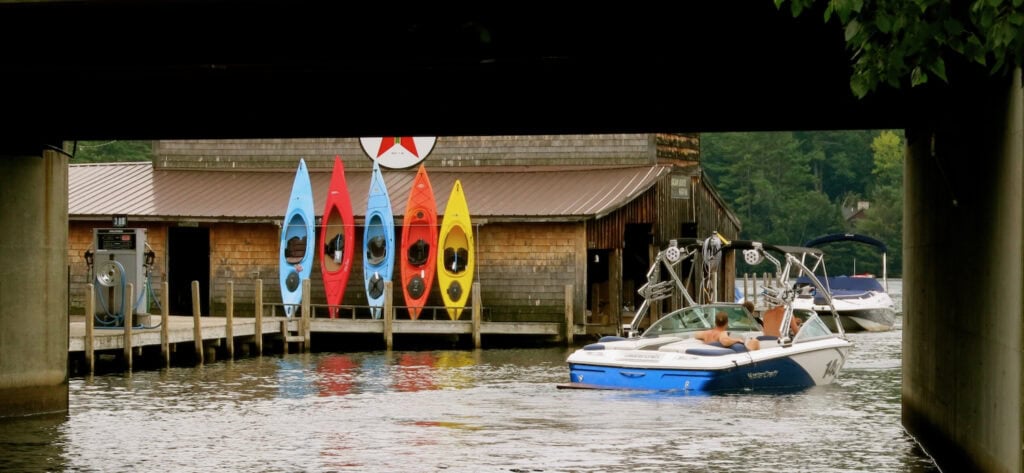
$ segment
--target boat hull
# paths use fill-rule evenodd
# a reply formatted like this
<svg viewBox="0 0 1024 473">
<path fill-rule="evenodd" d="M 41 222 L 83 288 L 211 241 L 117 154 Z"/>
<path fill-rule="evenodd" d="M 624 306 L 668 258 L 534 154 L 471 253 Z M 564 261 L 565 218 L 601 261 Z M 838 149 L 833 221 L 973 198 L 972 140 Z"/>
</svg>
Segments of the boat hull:
<svg viewBox="0 0 1024 473">
<path fill-rule="evenodd" d="M 647 349 L 631 350 L 579 350 L 568 359 L 570 380 L 566 387 L 593 389 L 620 389 L 708 393 L 737 391 L 801 389 L 832 383 L 845 363 L 850 344 L 843 339 L 831 338 L 823 340 L 804 343 L 802 347 L 777 347 L 727 355 L 701 356 Z"/>
<path fill-rule="evenodd" d="M 345 178 L 343 161 L 336 156 L 329 188 L 327 194 L 320 232 L 318 250 L 319 259 L 330 319 L 336 318 L 351 272 L 355 239 L 354 232 L 355 226 L 351 201 Z"/>
<path fill-rule="evenodd" d="M 287 317 L 291 317 L 297 313 L 302 299 L 302 282 L 310 278 L 313 263 L 315 232 L 312 188 L 308 171 L 304 160 L 300 160 L 284 217 L 281 236 L 279 255 L 279 279 L 285 313 Z"/>
<path fill-rule="evenodd" d="M 886 292 L 873 292 L 856 295 L 841 295 L 833 296 L 833 305 L 838 316 L 844 332 L 878 332 L 892 330 L 895 324 L 896 312 L 893 301 Z M 831 316 L 831 309 L 826 305 L 820 305 L 816 299 L 813 303 L 810 297 L 799 297 L 794 303 L 795 308 L 811 308 L 820 314 L 823 322 L 833 331 L 837 331 L 835 316 Z"/>
<path fill-rule="evenodd" d="M 460 181 L 456 180 L 446 206 L 439 235 L 439 249 L 441 256 L 437 258 L 437 278 L 442 297 L 451 320 L 457 320 L 461 315 L 469 298 L 475 265 L 474 244 L 472 225 L 467 202 Z"/>
<path fill-rule="evenodd" d="M 895 323 L 895 310 L 888 308 L 871 308 L 869 309 L 846 310 L 842 311 L 837 310 L 844 332 L 857 332 L 861 331 L 874 332 L 880 332 L 892 330 Z M 837 331 L 836 324 L 834 317 L 823 316 L 823 320 L 830 330 Z M 822 308 L 824 312 L 828 309 Z"/>
<path fill-rule="evenodd" d="M 365 230 L 363 242 L 364 285 L 372 318 L 380 319 L 383 311 L 386 283 L 392 280 L 394 264 L 395 242 L 395 230 L 392 208 L 389 195 L 382 176 L 379 164 L 375 161 L 372 173 L 367 205 Z"/>
<path fill-rule="evenodd" d="M 399 255 L 401 263 L 400 268 L 403 294 L 410 318 L 416 320 L 420 315 L 432 288 L 435 278 L 438 237 L 437 216 L 437 209 L 433 191 L 425 166 L 421 165 L 411 188 L 403 220 L 401 249 Z"/>
</svg>

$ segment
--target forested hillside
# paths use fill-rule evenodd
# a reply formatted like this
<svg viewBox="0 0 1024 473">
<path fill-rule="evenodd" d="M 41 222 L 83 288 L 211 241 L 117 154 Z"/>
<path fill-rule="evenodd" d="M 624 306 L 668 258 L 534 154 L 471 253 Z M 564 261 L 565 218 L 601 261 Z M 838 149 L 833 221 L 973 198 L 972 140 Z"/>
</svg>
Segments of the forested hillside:
<svg viewBox="0 0 1024 473">
<path fill-rule="evenodd" d="M 884 130 L 867 131 L 706 133 L 701 136 L 701 160 L 707 176 L 743 224 L 741 238 L 780 244 L 799 245 L 814 237 L 837 232 L 855 232 L 881 240 L 888 245 L 888 268 L 890 276 L 898 276 L 902 266 L 902 182 L 904 143 L 902 131 Z M 864 245 L 832 244 L 825 247 L 830 274 L 871 273 L 881 276 L 881 258 L 875 250 Z M 860 219 L 846 220 L 842 208 L 855 209 L 861 200 L 871 204 Z M 740 272 L 750 269 L 740 266 Z"/>
<path fill-rule="evenodd" d="M 148 161 L 152 159 L 152 141 L 146 141 L 107 140 L 109 141 L 82 141 L 68 145 L 68 151 L 73 154 L 72 163 L 116 162 Z"/>
</svg>

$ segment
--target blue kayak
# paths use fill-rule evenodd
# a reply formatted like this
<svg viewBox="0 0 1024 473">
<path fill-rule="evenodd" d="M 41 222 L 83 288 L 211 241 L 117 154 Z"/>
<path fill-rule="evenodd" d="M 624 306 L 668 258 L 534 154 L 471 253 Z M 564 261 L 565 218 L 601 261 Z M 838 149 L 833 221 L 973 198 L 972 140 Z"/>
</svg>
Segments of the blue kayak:
<svg viewBox="0 0 1024 473">
<path fill-rule="evenodd" d="M 314 221 L 313 196 L 309 174 L 304 160 L 300 160 L 284 217 L 282 230 L 279 257 L 279 274 L 282 297 L 286 316 L 291 317 L 298 312 L 302 297 L 302 282 L 310 277 L 313 264 L 315 234 Z"/>
<path fill-rule="evenodd" d="M 384 301 L 385 282 L 392 280 L 395 248 L 395 228 L 391 201 L 378 163 L 375 160 L 373 168 L 365 218 L 365 228 L 363 245 L 364 253 L 364 284 L 372 316 L 375 320 L 381 318 Z"/>
</svg>

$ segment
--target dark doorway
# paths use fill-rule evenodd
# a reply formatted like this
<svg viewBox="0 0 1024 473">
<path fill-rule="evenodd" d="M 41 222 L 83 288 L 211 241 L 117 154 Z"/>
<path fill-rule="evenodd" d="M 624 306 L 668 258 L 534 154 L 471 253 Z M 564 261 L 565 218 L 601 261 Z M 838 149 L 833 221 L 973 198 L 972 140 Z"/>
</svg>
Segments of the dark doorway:
<svg viewBox="0 0 1024 473">
<path fill-rule="evenodd" d="M 627 224 L 625 228 L 622 270 L 623 285 L 622 304 L 631 310 L 635 310 L 643 300 L 636 291 L 647 282 L 646 275 L 650 267 L 650 246 L 653 240 L 651 224 Z"/>
<path fill-rule="evenodd" d="M 189 315 L 193 313 L 191 289 L 192 281 L 199 281 L 201 315 L 209 316 L 209 294 L 210 252 L 209 229 L 201 227 L 170 227 L 168 231 L 168 258 L 169 310 L 172 315 Z"/>
<path fill-rule="evenodd" d="M 611 297 L 609 291 L 612 286 L 609 282 L 609 268 L 610 254 L 609 250 L 599 249 L 587 249 L 587 297 L 586 306 L 591 315 L 587 323 L 598 323 L 607 324 L 612 314 L 610 305 Z"/>
</svg>

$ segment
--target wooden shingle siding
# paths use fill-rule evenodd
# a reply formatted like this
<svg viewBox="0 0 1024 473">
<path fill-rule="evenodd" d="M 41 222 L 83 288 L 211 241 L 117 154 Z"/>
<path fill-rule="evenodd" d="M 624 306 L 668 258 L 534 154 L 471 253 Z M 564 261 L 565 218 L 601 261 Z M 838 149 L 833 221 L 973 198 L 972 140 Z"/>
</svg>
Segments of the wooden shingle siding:
<svg viewBox="0 0 1024 473">
<path fill-rule="evenodd" d="M 655 134 L 596 134 L 591 135 L 482 136 L 468 137 L 438 137 L 427 163 L 435 167 L 518 166 L 569 165 L 574 166 L 603 166 L 655 164 L 660 153 L 670 160 L 699 151 L 697 147 L 685 152 L 687 145 L 698 146 L 697 142 L 678 138 L 657 151 Z M 311 171 L 330 171 L 335 154 L 346 158 L 346 168 L 370 168 L 372 164 L 363 151 L 357 138 L 324 138 L 318 139 L 204 140 L 158 140 L 154 146 L 154 166 L 158 169 L 238 169 L 271 170 L 294 169 L 297 158 L 304 158 Z"/>
<path fill-rule="evenodd" d="M 564 320 L 565 308 L 565 285 L 570 284 L 579 285 L 577 271 L 586 271 L 577 264 L 578 251 L 577 244 L 582 223 L 553 223 L 549 224 L 489 224 L 481 227 L 476 240 L 478 251 L 477 269 L 483 304 L 490 309 L 492 321 L 533 321 L 556 322 Z"/>
</svg>

